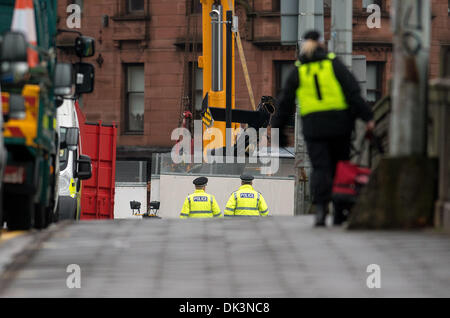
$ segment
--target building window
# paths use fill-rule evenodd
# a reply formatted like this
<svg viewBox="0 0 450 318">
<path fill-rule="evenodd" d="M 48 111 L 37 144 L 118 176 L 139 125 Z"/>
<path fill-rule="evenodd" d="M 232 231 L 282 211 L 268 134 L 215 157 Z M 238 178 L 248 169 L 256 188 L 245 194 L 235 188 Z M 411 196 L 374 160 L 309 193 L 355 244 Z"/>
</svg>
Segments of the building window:
<svg viewBox="0 0 450 318">
<path fill-rule="evenodd" d="M 292 61 L 274 61 L 275 73 L 275 97 L 279 96 L 282 90 L 283 86 L 286 82 L 289 75 L 292 70 L 295 69 L 295 61 L 291 60 Z M 289 123 L 289 126 L 295 126 L 295 115 L 293 115 Z"/>
<path fill-rule="evenodd" d="M 135 133 L 143 133 L 144 129 L 144 114 L 145 106 L 144 91 L 145 85 L 144 68 L 144 64 L 139 64 L 135 65 L 128 65 L 126 68 L 127 81 L 126 86 L 127 91 L 126 94 L 126 112 L 125 110 L 126 118 L 126 132 Z"/>
<path fill-rule="evenodd" d="M 363 10 L 366 10 L 369 5 L 374 4 L 378 5 L 381 9 L 383 9 L 382 2 L 384 1 L 380 0 L 362 0 L 362 6 Z"/>
<path fill-rule="evenodd" d="M 376 62 L 367 62 L 366 81 L 367 79 L 367 102 L 373 105 L 382 97 L 382 79 L 384 67 L 384 63 Z"/>
<path fill-rule="evenodd" d="M 324 0 L 324 14 L 327 15 L 327 16 L 331 14 L 331 0 Z"/>
<path fill-rule="evenodd" d="M 83 2 L 85 1 L 81 0 L 72 0 L 68 3 L 73 4 L 75 4 L 79 6 L 81 10 L 82 13 L 83 11 Z"/>
<path fill-rule="evenodd" d="M 279 95 L 282 89 L 282 87 L 286 81 L 288 76 L 290 72 L 295 66 L 295 61 L 274 61 L 275 71 L 275 96 Z"/>
<path fill-rule="evenodd" d="M 441 70 L 442 68 L 441 75 L 443 77 L 450 78 L 450 45 L 448 45 L 442 47 L 442 55 Z"/>
<path fill-rule="evenodd" d="M 281 7 L 280 2 L 282 1 L 278 0 L 272 0 L 272 11 L 275 12 L 280 12 Z"/>
<path fill-rule="evenodd" d="M 189 8 L 188 10 L 190 14 L 197 14 L 202 13 L 202 8 L 200 0 L 187 0 L 187 4 L 188 4 Z"/>
<path fill-rule="evenodd" d="M 196 111 L 200 111 L 202 110 L 203 90 L 203 69 L 198 68 L 198 64 L 194 62 L 194 74 L 195 78 L 193 90 L 194 99 L 193 99 Z"/>
<path fill-rule="evenodd" d="M 189 70 L 188 68 L 189 76 L 189 81 L 188 85 L 189 85 L 188 89 L 189 93 L 190 105 L 193 105 L 193 110 L 195 118 L 199 118 L 201 115 L 195 116 L 195 115 L 200 113 L 202 109 L 203 93 L 203 69 L 199 68 L 197 62 L 189 62 Z"/>
<path fill-rule="evenodd" d="M 144 0 L 127 0 L 126 3 L 126 10 L 128 14 L 140 14 L 144 12 Z"/>
</svg>

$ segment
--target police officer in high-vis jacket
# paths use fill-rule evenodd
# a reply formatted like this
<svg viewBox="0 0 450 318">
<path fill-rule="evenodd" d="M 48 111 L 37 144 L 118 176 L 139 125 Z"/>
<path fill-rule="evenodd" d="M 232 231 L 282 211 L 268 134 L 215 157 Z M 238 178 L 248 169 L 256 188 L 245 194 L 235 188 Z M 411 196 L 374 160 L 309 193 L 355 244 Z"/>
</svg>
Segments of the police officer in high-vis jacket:
<svg viewBox="0 0 450 318">
<path fill-rule="evenodd" d="M 224 212 L 224 217 L 251 217 L 268 216 L 269 210 L 267 205 L 262 195 L 258 192 L 253 189 L 252 184 L 254 177 L 249 175 L 241 175 L 241 187 L 236 191 L 232 193 L 229 199 Z"/>
<path fill-rule="evenodd" d="M 217 218 L 222 216 L 220 208 L 214 196 L 206 193 L 205 191 L 208 180 L 206 177 L 199 177 L 194 180 L 193 183 L 195 186 L 195 192 L 187 196 L 184 203 L 180 214 L 180 218 Z"/>
<path fill-rule="evenodd" d="M 272 128 L 280 128 L 280 146 L 286 146 L 287 138 L 283 129 L 291 121 L 296 110 L 296 101 L 302 120 L 303 133 L 306 143 L 308 152 L 313 168 L 311 180 L 312 195 L 316 213 L 315 226 L 324 226 L 332 191 L 332 184 L 337 162 L 341 160 L 349 160 L 352 133 L 356 118 L 360 118 L 367 123 L 367 130 L 374 130 L 373 113 L 362 97 L 359 85 L 355 77 L 337 57 L 334 53 L 327 53 L 319 42 L 320 34 L 316 31 L 310 31 L 305 34 L 298 61 L 283 85 L 282 92 L 277 99 L 278 109 L 272 121 Z M 335 214 L 334 224 L 341 224 L 343 216 Z"/>
</svg>

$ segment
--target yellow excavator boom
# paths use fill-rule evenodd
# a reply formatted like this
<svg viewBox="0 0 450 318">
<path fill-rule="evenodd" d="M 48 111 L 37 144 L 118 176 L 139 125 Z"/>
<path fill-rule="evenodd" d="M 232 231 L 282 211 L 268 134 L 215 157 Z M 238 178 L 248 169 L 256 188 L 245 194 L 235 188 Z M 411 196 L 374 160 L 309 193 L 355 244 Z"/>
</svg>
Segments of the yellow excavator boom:
<svg viewBox="0 0 450 318">
<path fill-rule="evenodd" d="M 213 4 L 217 1 L 211 0 L 199 0 L 202 5 L 202 26 L 203 54 L 199 57 L 198 62 L 199 68 L 203 68 L 203 98 L 208 94 L 208 105 L 211 107 L 226 108 L 226 99 L 227 81 L 226 79 L 227 59 L 223 58 L 221 77 L 221 91 L 213 90 L 213 52 L 212 48 L 213 44 L 212 19 L 210 14 L 213 9 Z M 214 121 L 213 125 L 210 129 L 204 126 L 204 135 L 203 148 L 205 153 L 209 149 L 226 147 L 226 122 Z M 222 7 L 222 38 L 222 57 L 226 57 L 226 11 L 233 11 L 234 5 L 234 0 L 223 0 L 219 2 Z M 234 41 L 235 33 L 233 33 L 232 48 L 232 56 L 231 60 L 232 66 L 232 73 L 231 108 L 235 109 L 235 52 Z M 222 140 L 217 140 L 205 141 L 211 134 L 214 128 L 220 130 L 223 136 Z M 231 128 L 237 128 L 240 124 L 233 123 Z"/>
</svg>

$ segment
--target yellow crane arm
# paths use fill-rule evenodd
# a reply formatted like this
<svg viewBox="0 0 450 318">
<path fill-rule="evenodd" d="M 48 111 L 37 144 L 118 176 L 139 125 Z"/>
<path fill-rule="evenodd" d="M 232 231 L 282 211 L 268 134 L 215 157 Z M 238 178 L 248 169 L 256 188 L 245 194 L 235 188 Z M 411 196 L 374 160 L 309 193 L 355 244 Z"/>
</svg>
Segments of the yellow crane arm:
<svg viewBox="0 0 450 318">
<path fill-rule="evenodd" d="M 249 74 L 245 56 L 242 44 L 240 34 L 238 29 L 235 37 L 239 54 L 239 55 L 243 69 L 244 75 L 249 95 L 253 110 L 256 110 L 256 106 L 252 87 Z M 233 15 L 235 15 L 235 9 L 233 5 L 232 4 L 231 0 L 228 0 L 228 4 L 231 9 L 232 7 Z"/>
</svg>

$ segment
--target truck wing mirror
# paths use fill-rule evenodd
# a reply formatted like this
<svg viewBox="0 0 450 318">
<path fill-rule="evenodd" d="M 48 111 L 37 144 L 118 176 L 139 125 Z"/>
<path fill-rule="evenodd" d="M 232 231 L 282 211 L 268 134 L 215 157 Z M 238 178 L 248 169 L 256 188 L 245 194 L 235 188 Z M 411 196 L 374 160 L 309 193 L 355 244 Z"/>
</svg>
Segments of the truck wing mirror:
<svg viewBox="0 0 450 318">
<path fill-rule="evenodd" d="M 76 177 L 81 180 L 86 180 L 91 178 L 92 176 L 92 169 L 91 158 L 88 156 L 84 155 L 80 155 L 80 156 L 77 163 L 78 163 L 77 175 Z"/>
<path fill-rule="evenodd" d="M 60 143 L 60 148 L 63 149 L 67 149 L 71 151 L 77 150 L 79 139 L 79 129 L 75 127 L 67 127 L 69 128 L 65 128 L 65 133 Z"/>
<path fill-rule="evenodd" d="M 56 108 L 58 108 L 62 106 L 64 102 L 64 98 L 60 96 L 55 96 L 54 101 L 55 99 L 55 104 Z"/>
<path fill-rule="evenodd" d="M 94 89 L 95 69 L 93 65 L 88 63 L 74 63 L 74 68 L 76 75 L 76 94 L 78 95 L 92 93 Z"/>
<path fill-rule="evenodd" d="M 81 58 L 86 57 L 90 57 L 94 56 L 95 52 L 95 42 L 94 38 L 85 36 L 81 36 L 76 38 L 75 43 L 75 52 L 77 56 Z"/>
<path fill-rule="evenodd" d="M 68 63 L 57 63 L 55 68 L 54 79 L 54 92 L 55 96 L 70 96 L 74 94 L 75 90 L 75 84 L 73 74 L 74 76 L 73 68 L 72 64 Z"/>
<path fill-rule="evenodd" d="M 29 68 L 27 58 L 27 43 L 24 35 L 19 32 L 6 32 L 0 39 L 0 80 L 2 85 L 16 85 L 25 81 L 29 71 Z"/>
</svg>

